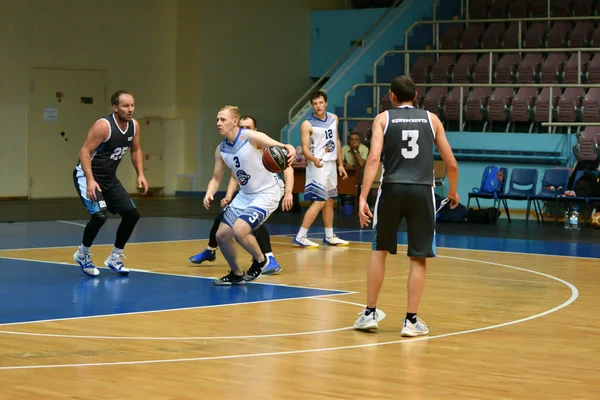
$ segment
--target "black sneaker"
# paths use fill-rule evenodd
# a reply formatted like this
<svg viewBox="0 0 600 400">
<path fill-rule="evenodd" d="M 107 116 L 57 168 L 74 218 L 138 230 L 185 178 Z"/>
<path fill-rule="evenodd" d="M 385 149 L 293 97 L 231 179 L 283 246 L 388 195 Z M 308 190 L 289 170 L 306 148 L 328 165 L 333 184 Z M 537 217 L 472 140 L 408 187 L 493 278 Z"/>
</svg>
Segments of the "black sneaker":
<svg viewBox="0 0 600 400">
<path fill-rule="evenodd" d="M 244 279 L 249 282 L 254 280 L 258 278 L 262 273 L 263 268 L 268 262 L 268 257 L 267 259 L 266 256 L 264 261 L 260 263 L 258 261 L 254 260 L 251 266 L 248 270 L 244 275 Z"/>
<path fill-rule="evenodd" d="M 236 275 L 231 272 L 229 274 L 221 278 L 214 281 L 213 282 L 214 285 L 221 286 L 242 285 L 246 284 L 245 275 L 239 276 Z"/>
</svg>

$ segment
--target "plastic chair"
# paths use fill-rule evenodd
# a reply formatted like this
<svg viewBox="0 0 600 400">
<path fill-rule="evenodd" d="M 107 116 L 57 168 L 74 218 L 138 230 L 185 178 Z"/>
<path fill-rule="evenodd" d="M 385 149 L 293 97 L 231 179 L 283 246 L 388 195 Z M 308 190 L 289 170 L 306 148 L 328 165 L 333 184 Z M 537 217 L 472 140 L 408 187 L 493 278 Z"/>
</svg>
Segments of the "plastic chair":
<svg viewBox="0 0 600 400">
<path fill-rule="evenodd" d="M 526 225 L 528 224 L 529 214 L 532 198 L 536 194 L 536 190 L 538 177 L 538 173 L 537 169 L 523 168 L 516 168 L 512 170 L 509 186 L 507 191 L 499 196 L 504 206 L 509 222 L 510 224 L 511 220 L 507 200 L 527 201 L 526 216 Z M 536 213 L 536 217 L 539 222 L 539 212 L 537 208 L 537 204 L 534 201 L 534 209 Z"/>
</svg>

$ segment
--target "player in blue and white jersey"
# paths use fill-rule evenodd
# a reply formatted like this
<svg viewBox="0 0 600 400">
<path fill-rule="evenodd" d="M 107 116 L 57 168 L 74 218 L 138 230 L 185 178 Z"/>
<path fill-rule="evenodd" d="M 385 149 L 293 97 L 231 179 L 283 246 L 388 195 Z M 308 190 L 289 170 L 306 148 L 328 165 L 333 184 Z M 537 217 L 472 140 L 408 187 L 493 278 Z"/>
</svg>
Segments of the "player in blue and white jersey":
<svg viewBox="0 0 600 400">
<path fill-rule="evenodd" d="M 288 144 L 284 145 L 261 132 L 239 128 L 240 113 L 238 108 L 233 106 L 223 106 L 217 114 L 217 125 L 219 132 L 224 138 L 215 151 L 215 164 L 212 178 L 209 183 L 203 203 L 207 210 L 218 189 L 226 167 L 230 168 L 239 183 L 240 192 L 226 208 L 217 233 L 217 241 L 222 252 L 230 267 L 229 274 L 215 281 L 214 285 L 240 285 L 259 277 L 268 260 L 261 250 L 252 231 L 265 222 L 272 212 L 276 210 L 283 195 L 283 185 L 277 174 L 269 172 L 262 163 L 263 149 L 272 146 L 282 146 L 287 150 L 289 165 L 296 155 L 295 148 Z M 233 238 L 252 256 L 254 261 L 246 273 L 238 266 Z M 285 174 L 293 174 L 293 169 L 287 168 Z"/>
</svg>

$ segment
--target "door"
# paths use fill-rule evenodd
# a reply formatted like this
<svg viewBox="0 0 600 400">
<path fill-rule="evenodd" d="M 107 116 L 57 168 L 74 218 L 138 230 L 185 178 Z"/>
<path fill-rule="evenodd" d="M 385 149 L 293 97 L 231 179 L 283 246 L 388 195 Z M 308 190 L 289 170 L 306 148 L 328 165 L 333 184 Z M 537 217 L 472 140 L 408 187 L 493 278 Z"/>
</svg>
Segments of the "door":
<svg viewBox="0 0 600 400">
<path fill-rule="evenodd" d="M 138 120 L 140 127 L 141 134 L 140 139 L 140 146 L 143 152 L 144 158 L 144 173 L 148 183 L 149 187 L 156 188 L 164 188 L 165 184 L 165 158 L 164 154 L 165 144 L 165 121 L 161 118 L 143 118 Z"/>
<path fill-rule="evenodd" d="M 106 102 L 105 83 L 106 75 L 105 71 L 95 70 L 80 70 L 41 68 L 33 68 L 31 72 L 31 91 L 28 120 L 28 152 L 29 198 L 52 198 L 76 196 L 72 175 L 78 160 L 79 151 L 86 138 L 88 130 L 96 120 L 110 111 Z"/>
</svg>

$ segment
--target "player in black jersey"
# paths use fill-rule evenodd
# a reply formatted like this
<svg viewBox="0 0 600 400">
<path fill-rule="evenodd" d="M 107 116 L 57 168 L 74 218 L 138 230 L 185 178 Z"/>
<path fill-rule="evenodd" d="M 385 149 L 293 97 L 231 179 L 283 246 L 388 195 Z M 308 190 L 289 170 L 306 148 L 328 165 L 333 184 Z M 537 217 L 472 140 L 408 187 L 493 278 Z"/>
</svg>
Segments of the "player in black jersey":
<svg viewBox="0 0 600 400">
<path fill-rule="evenodd" d="M 189 257 L 189 261 L 195 264 L 200 264 L 205 261 L 214 261 L 216 258 L 216 251 L 218 247 L 216 236 L 223 215 L 224 209 L 232 200 L 238 187 L 237 179 L 232 174 L 225 196 L 221 201 L 221 211 L 215 219 L 209 235 L 209 240 L 208 247 L 200 253 Z M 270 236 L 265 226 L 263 224 L 253 232 L 261 250 L 268 260 L 267 265 L 263 268 L 262 275 L 272 275 L 279 272 L 283 269 L 276 260 L 271 248 Z M 293 203 L 292 192 L 293 182 L 285 182 L 285 193 L 282 199 L 282 209 L 285 211 L 291 209 Z M 240 128 L 252 130 L 257 130 L 256 120 L 251 116 L 242 116 L 238 124 Z"/>
<path fill-rule="evenodd" d="M 397 231 L 402 219 L 406 218 L 407 224 L 408 246 L 407 254 L 410 259 L 407 312 L 401 332 L 402 336 L 416 336 L 429 334 L 429 328 L 417 315 L 418 308 L 425 281 L 426 269 L 426 258 L 436 256 L 435 237 L 435 205 L 433 175 L 433 146 L 435 145 L 447 167 L 449 186 L 448 199 L 452 209 L 460 203 L 457 192 L 458 174 L 458 165 L 446 137 L 442 123 L 436 115 L 412 106 L 417 95 L 414 82 L 407 75 L 393 79 L 390 88 L 390 98 L 394 107 L 379 114 L 373 121 L 371 147 L 365 170 L 359 204 L 359 214 L 361 227 L 367 226 L 373 217 L 373 248 L 368 268 L 367 297 L 367 308 L 354 325 L 355 329 L 369 330 L 378 328 L 378 314 L 376 310 L 376 303 L 384 279 L 385 263 L 388 253 L 397 254 Z M 366 199 L 381 160 L 383 164 L 383 173 L 374 212 L 370 211 Z"/>
<path fill-rule="evenodd" d="M 148 187 L 143 171 L 143 158 L 140 146 L 140 127 L 138 122 L 132 118 L 135 107 L 133 95 L 124 90 L 118 90 L 111 98 L 113 113 L 99 119 L 93 124 L 79 153 L 79 162 L 73 173 L 75 186 L 81 199 L 91 216 L 84 230 L 82 242 L 73 257 L 87 276 L 99 276 L 99 270 L 94 266 L 89 251 L 96 236 L 106 220 L 108 212 L 120 215 L 122 219 L 117 231 L 113 250 L 103 264 L 121 275 L 126 275 L 130 272 L 122 264 L 123 250 L 133 231 L 140 216 L 135 205 L 129 195 L 116 176 L 117 169 L 127 150 L 131 148 L 131 159 L 137 173 L 137 185 L 144 190 L 142 194 L 146 194 Z"/>
</svg>

